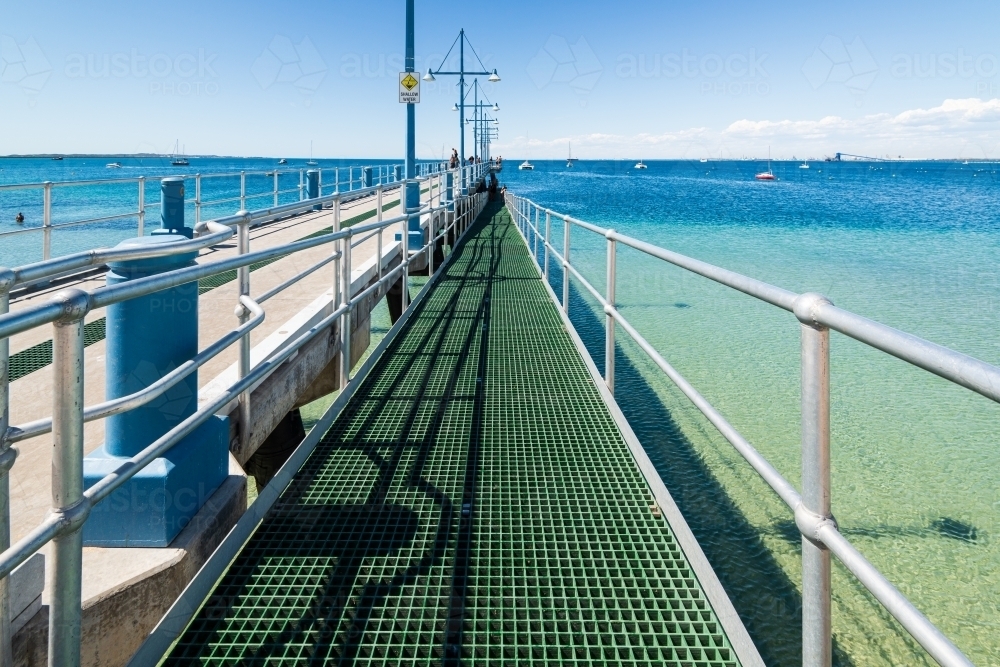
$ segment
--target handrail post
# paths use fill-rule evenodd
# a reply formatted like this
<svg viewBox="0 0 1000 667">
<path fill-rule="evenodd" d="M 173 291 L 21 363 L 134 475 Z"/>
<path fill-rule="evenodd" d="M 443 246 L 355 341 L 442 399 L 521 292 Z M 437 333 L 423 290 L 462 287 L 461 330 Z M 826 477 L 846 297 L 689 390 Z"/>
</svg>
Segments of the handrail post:
<svg viewBox="0 0 1000 667">
<path fill-rule="evenodd" d="M 815 306 L 829 301 L 817 294 L 805 294 L 797 298 L 794 311 L 801 323 L 801 398 L 802 464 L 802 509 L 795 512 L 798 520 L 800 511 L 812 520 L 831 519 L 829 344 L 829 329 L 815 324 L 811 314 Z M 803 534 L 802 549 L 803 590 L 802 597 L 802 664 L 806 667 L 830 667 L 832 660 L 831 587 L 831 553 L 821 542 Z"/>
<path fill-rule="evenodd" d="M 3 337 L 0 341 L 0 554 L 10 548 L 10 517 L 9 472 L 14 462 L 16 450 L 11 449 L 6 437 L 9 425 L 9 338 Z M 10 599 L 9 576 L 0 578 L 0 665 L 13 665 Z M 9 293 L 14 281 L 14 272 L 0 268 L 0 316 L 9 313 Z"/>
<path fill-rule="evenodd" d="M 299 191 L 299 201 L 303 201 L 305 197 L 304 184 L 304 170 L 300 168 L 299 173 L 299 183 L 298 187 Z"/>
<path fill-rule="evenodd" d="M 544 265 L 543 274 L 546 284 L 548 284 L 549 276 L 549 250 L 551 231 L 551 213 L 546 209 L 545 228 L 545 236 L 543 245 L 544 255 Z"/>
<path fill-rule="evenodd" d="M 342 302 L 346 309 L 340 320 L 341 347 L 340 352 L 340 390 L 344 390 L 350 380 L 351 360 L 351 327 L 352 323 L 351 314 L 351 281 L 351 264 L 352 250 L 351 231 L 349 227 L 347 231 L 348 235 L 342 240 L 344 251 L 342 262 L 343 271 L 342 282 L 343 295 Z"/>
<path fill-rule="evenodd" d="M 614 231 L 609 229 L 605 235 L 607 239 L 607 262 L 606 305 L 605 310 L 606 316 L 605 380 L 611 394 L 614 395 L 615 387 L 615 319 L 612 314 L 616 306 L 616 241 L 614 237 Z"/>
<path fill-rule="evenodd" d="M 428 262 L 428 276 L 432 276 L 434 272 L 434 263 L 435 235 L 435 218 L 433 213 L 431 213 L 428 218 L 428 242 L 427 246 Z"/>
<path fill-rule="evenodd" d="M 334 284 L 333 288 L 334 302 L 333 306 L 335 311 L 341 305 L 341 262 L 344 256 L 343 251 L 343 238 L 334 242 L 334 254 L 340 256 L 334 262 Z M 332 232 L 335 234 L 341 230 L 341 202 L 338 196 L 333 203 L 333 215 Z"/>
<path fill-rule="evenodd" d="M 408 243 L 408 229 L 409 215 L 404 215 L 400 223 L 400 248 L 402 267 L 402 273 L 401 312 L 405 312 L 408 306 L 408 266 L 409 262 Z M 400 205 L 405 212 L 404 187 L 399 188 L 400 196 Z"/>
<path fill-rule="evenodd" d="M 78 667 L 81 661 L 82 527 L 87 507 L 80 505 L 83 497 L 84 418 L 84 316 L 86 312 L 86 294 L 78 290 L 67 290 L 61 294 L 66 303 L 66 317 L 54 323 L 53 348 L 53 367 L 56 390 L 54 395 L 53 416 L 52 498 L 53 511 L 65 517 L 70 525 L 52 540 L 52 586 L 49 606 L 48 661 L 51 667 Z"/>
<path fill-rule="evenodd" d="M 534 209 L 535 213 L 535 221 L 533 229 L 534 250 L 533 254 L 535 254 L 533 258 L 536 264 L 538 263 L 538 236 L 539 218 L 540 214 L 539 209 L 536 205 Z"/>
<path fill-rule="evenodd" d="M 138 179 L 138 213 L 137 234 L 138 238 L 144 236 L 145 208 L 145 177 L 141 175 Z"/>
<path fill-rule="evenodd" d="M 52 182 L 46 181 L 43 186 L 43 260 L 49 260 L 51 257 L 51 234 L 52 230 L 51 209 Z"/>
<path fill-rule="evenodd" d="M 240 171 L 240 210 L 246 210 L 246 186 L 245 171 Z"/>
<path fill-rule="evenodd" d="M 197 226 L 201 221 L 201 209 L 202 205 L 201 200 L 201 176 L 200 173 L 195 175 L 195 225 Z"/>
<path fill-rule="evenodd" d="M 251 436 L 251 421 L 250 388 L 240 393 L 238 401 L 241 447 L 248 448 Z M 238 267 L 238 292 L 237 309 L 240 325 L 245 324 L 249 319 L 250 314 L 248 310 L 243 304 L 240 297 L 250 295 L 250 265 Z M 240 339 L 239 360 L 239 380 L 245 377 L 250 373 L 251 367 L 250 359 L 251 345 L 250 334 L 248 330 Z M 243 255 L 250 252 L 250 240 L 249 231 L 250 215 L 244 210 L 244 219 L 238 223 L 237 236 L 238 254 Z"/>
<path fill-rule="evenodd" d="M 383 228 L 380 226 L 378 230 L 377 239 L 377 252 L 376 256 L 377 264 L 377 275 L 380 283 L 383 273 L 383 262 L 382 258 L 383 252 Z M 378 223 L 381 224 L 383 220 L 383 187 L 380 183 L 376 191 L 376 199 L 377 207 L 376 218 Z"/>
<path fill-rule="evenodd" d="M 567 216 L 563 216 L 564 234 L 563 273 L 563 310 L 568 316 L 569 300 L 569 289 L 570 285 L 569 274 L 570 250 L 570 223 Z"/>
<path fill-rule="evenodd" d="M 273 180 L 274 184 L 273 189 L 273 204 L 276 208 L 279 204 L 279 173 L 277 167 L 273 174 Z"/>
</svg>

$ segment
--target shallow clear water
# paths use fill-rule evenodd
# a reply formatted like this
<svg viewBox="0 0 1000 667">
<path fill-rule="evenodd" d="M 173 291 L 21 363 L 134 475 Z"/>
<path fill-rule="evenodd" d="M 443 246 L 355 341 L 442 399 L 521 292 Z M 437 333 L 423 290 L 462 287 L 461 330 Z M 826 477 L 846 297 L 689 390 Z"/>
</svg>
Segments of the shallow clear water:
<svg viewBox="0 0 1000 667">
<path fill-rule="evenodd" d="M 995 364 L 1000 363 L 1000 335 L 996 326 L 1000 304 L 1000 165 L 945 163 L 813 163 L 808 171 L 792 163 L 774 163 L 777 183 L 756 182 L 752 175 L 766 166 L 750 162 L 651 162 L 646 172 L 631 170 L 632 163 L 538 162 L 534 172 L 520 172 L 511 160 L 501 177 L 511 190 L 560 211 L 796 291 L 819 291 L 838 305 Z M 838 334 L 832 336 L 833 509 L 843 531 L 864 554 L 978 664 L 1000 664 L 1000 406 Z M 767 664 L 800 665 L 800 539 L 789 512 L 722 437 L 619 330 L 617 398 L 726 586 Z M 619 248 L 617 292 L 625 317 L 793 483 L 799 484 L 799 325 L 792 315 L 630 250 Z M 834 629 L 838 665 L 932 664 L 912 639 L 838 563 L 834 576 Z M 605 280 L 605 240 L 574 227 L 571 253 L 589 280 L 603 292 Z M 603 318 L 580 287 L 571 300 L 571 314 L 599 367 L 603 366 Z M 562 225 L 553 219 L 552 234 L 562 248 Z M 561 285 L 561 275 L 553 265 L 553 285 Z"/>
<path fill-rule="evenodd" d="M 279 196 L 279 204 L 298 201 L 299 170 L 309 169 L 304 158 L 289 159 L 287 165 L 278 165 L 276 158 L 214 158 L 190 157 L 190 167 L 172 166 L 169 157 L 67 157 L 60 162 L 47 158 L 0 158 L 0 185 L 100 179 L 122 179 L 121 183 L 52 188 L 52 225 L 87 219 L 135 212 L 138 208 L 138 184 L 129 179 L 184 175 L 190 177 L 186 182 L 186 222 L 191 227 L 195 219 L 195 174 L 230 174 L 223 178 L 202 178 L 201 202 L 209 202 L 240 197 L 240 170 L 259 172 L 276 169 L 293 172 L 279 174 L 279 191 L 290 191 Z M 137 234 L 137 215 L 122 219 L 52 230 L 52 257 L 102 246 L 112 246 Z M 43 223 L 43 193 L 41 189 L 0 191 L 0 233 L 41 227 Z M 42 260 L 42 232 L 0 236 L 0 266 L 17 266 Z M 387 160 L 347 159 L 343 160 L 316 160 L 322 172 L 325 195 L 334 177 L 333 168 L 339 168 L 343 191 L 352 172 L 355 188 L 360 186 L 361 166 L 387 165 Z M 247 208 L 264 208 L 273 205 L 273 176 L 258 173 L 246 175 Z M 146 235 L 159 226 L 159 181 L 145 185 L 146 221 L 144 229 Z M 201 218 L 205 220 L 234 213 L 241 207 L 238 200 L 202 207 Z M 26 218 L 22 226 L 15 223 L 19 211 Z M 106 164 L 120 162 L 121 169 L 107 169 Z"/>
</svg>

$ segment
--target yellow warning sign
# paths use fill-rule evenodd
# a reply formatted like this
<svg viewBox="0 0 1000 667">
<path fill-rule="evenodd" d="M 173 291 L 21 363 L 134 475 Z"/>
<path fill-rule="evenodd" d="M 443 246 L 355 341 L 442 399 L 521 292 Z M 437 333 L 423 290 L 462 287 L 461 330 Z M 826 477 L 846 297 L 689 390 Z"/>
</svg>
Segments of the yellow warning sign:
<svg viewBox="0 0 1000 667">
<path fill-rule="evenodd" d="M 420 81 L 418 72 L 400 72 L 399 83 L 399 103 L 420 103 Z"/>
</svg>

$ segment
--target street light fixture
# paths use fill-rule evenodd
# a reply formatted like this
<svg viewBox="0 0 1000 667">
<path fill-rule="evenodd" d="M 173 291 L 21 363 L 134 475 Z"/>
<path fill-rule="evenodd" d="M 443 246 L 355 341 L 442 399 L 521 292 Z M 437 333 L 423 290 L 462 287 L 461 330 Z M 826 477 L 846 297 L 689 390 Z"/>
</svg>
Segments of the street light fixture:
<svg viewBox="0 0 1000 667">
<path fill-rule="evenodd" d="M 464 56 L 464 48 L 468 42 L 463 28 L 449 50 L 442 59 L 442 63 L 446 62 L 457 42 L 459 46 L 459 66 L 458 71 L 445 71 L 428 68 L 428 72 L 424 79 L 430 81 L 434 80 L 434 75 L 453 75 L 459 77 L 459 99 L 457 105 L 459 111 L 460 143 L 460 157 L 463 165 L 465 160 L 465 136 L 464 132 L 465 120 L 465 75 L 482 76 L 488 76 L 491 83 L 499 82 L 500 78 L 495 68 L 492 72 L 488 71 L 470 43 L 469 46 L 482 70 L 478 71 L 470 71 L 465 69 Z M 465 190 L 466 185 L 463 181 L 461 189 Z"/>
</svg>

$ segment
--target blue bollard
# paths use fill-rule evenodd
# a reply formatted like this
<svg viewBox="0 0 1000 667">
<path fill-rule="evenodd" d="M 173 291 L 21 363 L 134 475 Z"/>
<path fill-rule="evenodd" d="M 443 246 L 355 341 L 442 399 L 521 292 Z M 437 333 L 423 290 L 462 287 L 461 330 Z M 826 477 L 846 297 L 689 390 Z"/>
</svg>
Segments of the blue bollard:
<svg viewBox="0 0 1000 667">
<path fill-rule="evenodd" d="M 165 547 L 181 531 L 228 475 L 229 419 L 214 416 L 95 506 L 82 531 L 85 546 L 120 547 Z M 198 282 L 193 282 L 107 307 L 106 372 L 106 399 L 121 397 L 142 390 L 194 356 L 198 350 Z M 106 419 L 106 443 L 84 459 L 84 485 L 87 489 L 197 411 L 197 371 L 148 404 Z M 115 284 L 195 265 L 196 251 L 168 256 L 110 263 L 106 283 Z M 146 247 L 186 240 L 193 230 L 183 227 L 183 186 L 181 182 L 179 206 L 174 199 L 163 206 L 165 224 L 179 233 L 169 234 L 159 229 L 157 235 L 126 240 L 119 247 Z M 176 179 L 165 179 L 165 189 L 177 193 Z"/>
<path fill-rule="evenodd" d="M 394 165 L 394 182 L 398 182 L 403 180 L 403 165 Z"/>
<path fill-rule="evenodd" d="M 161 209 L 160 213 L 161 223 L 160 229 L 154 230 L 151 235 L 180 235 L 189 239 L 193 237 L 193 229 L 185 226 L 185 198 L 184 179 L 180 177 L 169 177 L 161 180 Z"/>
<path fill-rule="evenodd" d="M 373 187 L 374 183 L 373 176 L 373 171 L 372 167 L 364 167 L 362 170 L 362 188 L 368 188 Z"/>
<path fill-rule="evenodd" d="M 446 200 L 448 203 L 448 211 L 455 211 L 454 198 L 454 176 L 452 172 L 446 172 L 445 177 Z"/>
<path fill-rule="evenodd" d="M 320 174 L 319 170 L 309 170 L 306 172 L 307 186 L 307 198 L 314 199 L 319 197 L 319 178 Z M 321 210 L 322 204 L 318 204 L 313 207 L 314 210 Z"/>
</svg>

